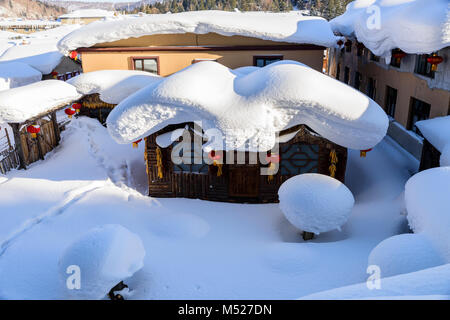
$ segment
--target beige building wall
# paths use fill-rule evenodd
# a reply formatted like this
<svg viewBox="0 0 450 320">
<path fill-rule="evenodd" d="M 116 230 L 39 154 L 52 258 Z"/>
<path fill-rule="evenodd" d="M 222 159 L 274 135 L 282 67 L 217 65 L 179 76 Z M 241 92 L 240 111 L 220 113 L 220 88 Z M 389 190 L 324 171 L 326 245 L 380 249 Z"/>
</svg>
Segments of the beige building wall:
<svg viewBox="0 0 450 320">
<path fill-rule="evenodd" d="M 133 58 L 157 58 L 159 62 L 159 72 L 160 76 L 166 76 L 178 71 L 192 64 L 199 59 L 216 60 L 227 67 L 232 68 L 253 65 L 254 56 L 282 56 L 284 60 L 295 60 L 306 64 L 317 70 L 322 72 L 323 62 L 323 48 L 307 45 L 302 47 L 298 45 L 294 48 L 295 44 L 289 43 L 269 41 L 239 36 L 224 36 L 213 33 L 202 35 L 191 34 L 153 35 L 127 39 L 114 42 L 99 44 L 87 50 L 80 50 L 82 55 L 83 71 L 88 72 L 108 69 L 133 70 Z"/>
<path fill-rule="evenodd" d="M 60 18 L 61 24 L 88 24 L 95 21 L 101 20 L 104 18 L 102 17 L 96 17 L 92 18 Z"/>
</svg>

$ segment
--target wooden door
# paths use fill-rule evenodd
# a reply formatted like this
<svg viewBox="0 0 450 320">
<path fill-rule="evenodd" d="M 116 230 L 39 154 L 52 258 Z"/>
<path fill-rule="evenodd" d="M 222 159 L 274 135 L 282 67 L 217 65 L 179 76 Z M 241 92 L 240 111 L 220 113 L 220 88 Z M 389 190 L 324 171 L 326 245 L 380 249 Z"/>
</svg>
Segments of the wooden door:
<svg viewBox="0 0 450 320">
<path fill-rule="evenodd" d="M 259 182 L 260 174 L 259 170 L 257 166 L 248 166 L 244 167 L 240 167 L 230 168 L 229 173 L 229 195 L 232 197 L 258 197 L 259 191 Z"/>
</svg>

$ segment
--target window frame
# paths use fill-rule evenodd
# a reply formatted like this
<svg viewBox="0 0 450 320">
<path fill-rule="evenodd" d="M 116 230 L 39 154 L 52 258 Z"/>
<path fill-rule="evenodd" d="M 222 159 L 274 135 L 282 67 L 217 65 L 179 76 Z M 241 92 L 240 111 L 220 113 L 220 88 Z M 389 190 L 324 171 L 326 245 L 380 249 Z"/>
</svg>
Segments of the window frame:
<svg viewBox="0 0 450 320">
<path fill-rule="evenodd" d="M 432 55 L 430 54 L 419 54 L 421 55 L 416 55 L 415 67 L 414 68 L 414 73 L 432 79 L 436 78 L 435 77 L 435 71 L 431 71 L 431 64 L 426 60 Z M 426 70 L 430 69 L 428 70 L 430 71 L 423 71 L 423 68 L 426 68 Z M 422 59 L 424 60 L 426 61 L 422 61 Z M 418 68 L 421 67 L 420 69 Z"/>
<path fill-rule="evenodd" d="M 410 130 L 416 133 L 417 134 L 421 135 L 419 130 L 418 129 L 415 125 L 417 121 L 426 120 L 430 118 L 431 108 L 431 104 L 428 103 L 422 100 L 418 99 L 414 97 L 410 97 L 410 105 L 408 117 L 408 130 Z M 416 101 L 422 104 L 427 107 L 428 107 L 428 115 L 426 118 L 420 119 L 415 122 L 413 124 L 413 112 L 415 104 Z"/>
<path fill-rule="evenodd" d="M 395 119 L 395 115 L 397 102 L 398 98 L 398 89 L 392 87 L 388 85 L 386 85 L 386 90 L 385 107 L 385 111 L 387 115 Z M 389 103 L 391 95 L 389 95 L 390 89 L 395 90 L 392 92 L 395 92 L 395 101 L 393 105 L 393 108 L 391 108 L 392 104 Z M 391 113 L 392 110 L 392 115 Z"/>
<path fill-rule="evenodd" d="M 159 56 L 132 56 L 131 59 L 132 70 L 148 72 L 148 73 L 152 74 L 153 73 L 144 70 L 136 69 L 135 62 L 138 60 L 156 60 L 157 70 L 157 75 L 160 75 L 160 65 Z M 143 62 L 142 63 L 144 66 Z"/>
<path fill-rule="evenodd" d="M 254 55 L 253 58 L 253 66 L 254 66 L 258 67 L 256 62 L 257 62 L 258 59 L 268 59 L 266 60 L 275 59 L 279 59 L 280 61 L 284 60 L 284 56 L 282 55 Z M 269 65 L 267 64 L 263 65 L 265 66 Z"/>
</svg>

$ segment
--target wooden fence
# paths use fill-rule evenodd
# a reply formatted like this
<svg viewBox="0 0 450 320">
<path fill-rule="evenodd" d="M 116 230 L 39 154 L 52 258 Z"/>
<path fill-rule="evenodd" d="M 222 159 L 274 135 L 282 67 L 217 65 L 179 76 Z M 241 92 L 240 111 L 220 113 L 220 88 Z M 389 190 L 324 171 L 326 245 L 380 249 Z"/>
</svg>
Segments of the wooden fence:
<svg viewBox="0 0 450 320">
<path fill-rule="evenodd" d="M 18 168 L 19 164 L 20 164 L 19 159 L 18 153 L 15 149 L 12 144 L 8 133 L 7 128 L 1 129 L 0 127 L 0 173 L 5 174 L 10 170 Z"/>
</svg>

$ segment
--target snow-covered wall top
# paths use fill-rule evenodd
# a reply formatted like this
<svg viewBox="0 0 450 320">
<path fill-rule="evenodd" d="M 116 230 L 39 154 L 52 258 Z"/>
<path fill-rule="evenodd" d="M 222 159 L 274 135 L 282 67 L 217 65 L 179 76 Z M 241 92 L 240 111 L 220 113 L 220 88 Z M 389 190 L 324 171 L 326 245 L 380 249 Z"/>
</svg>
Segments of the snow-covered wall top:
<svg viewBox="0 0 450 320">
<path fill-rule="evenodd" d="M 62 81 L 56 80 L 47 80 L 38 82 L 28 85 L 0 92 L 0 122 L 18 123 L 23 122 L 40 114 L 51 110 L 66 103 L 70 103 L 78 99 L 82 96 L 76 91 L 75 87 Z"/>
<path fill-rule="evenodd" d="M 81 94 L 85 95 L 98 93 L 102 101 L 112 104 L 117 104 L 135 92 L 161 79 L 160 77 L 143 71 L 127 70 L 103 70 L 88 73 L 84 73 L 67 81 L 70 84 L 76 87 L 77 91 Z"/>
<path fill-rule="evenodd" d="M 306 124 L 322 136 L 342 146 L 355 149 L 367 149 L 373 147 L 385 136 L 388 125 L 388 118 L 379 105 L 358 91 L 303 64 L 286 60 L 269 65 L 246 74 L 233 71 L 218 63 L 210 61 L 201 62 L 190 66 L 166 78 L 137 92 L 120 103 L 110 114 L 107 120 L 108 131 L 118 143 L 129 143 L 154 133 L 170 124 L 200 121 L 204 130 L 213 129 L 219 130 L 225 139 L 213 145 L 215 150 L 269 150 L 274 146 L 277 132 L 299 124 Z"/>
<path fill-rule="evenodd" d="M 416 126 L 418 127 L 425 138 L 437 149 L 438 149 L 441 153 L 448 144 L 450 147 L 450 116 L 443 117 L 439 117 L 427 120 L 420 121 L 416 122 Z"/>
<path fill-rule="evenodd" d="M 434 52 L 450 45 L 450 2 L 446 0 L 357 0 L 348 4 L 346 12 L 342 15 L 330 21 L 332 27 L 335 33 L 350 37 L 355 37 L 376 55 L 389 58 L 393 49 L 398 48 L 409 54 L 421 54 Z"/>
<path fill-rule="evenodd" d="M 115 13 L 113 11 L 109 11 L 100 9 L 79 9 L 81 10 L 76 10 L 66 14 L 62 15 L 59 17 L 60 19 L 79 18 L 93 18 L 110 17 L 114 16 Z"/>
<path fill-rule="evenodd" d="M 0 26 L 4 27 L 23 26 L 25 27 L 28 26 L 32 27 L 37 26 L 57 26 L 61 24 L 60 22 L 47 20 L 0 20 Z"/>
<path fill-rule="evenodd" d="M 104 21 L 97 21 L 89 24 L 63 38 L 58 45 L 60 51 L 66 53 L 81 47 L 90 47 L 96 44 L 155 34 L 169 34 L 192 33 L 198 34 L 217 33 L 226 36 L 237 35 L 275 41 L 284 42 L 321 45 L 327 47 L 335 46 L 338 39 L 333 33 L 328 22 L 324 18 L 303 16 L 297 12 L 279 13 L 255 12 L 197 11 L 172 14 L 163 14 L 147 15 L 140 17 L 130 17 L 122 16 L 112 20 Z"/>
</svg>

